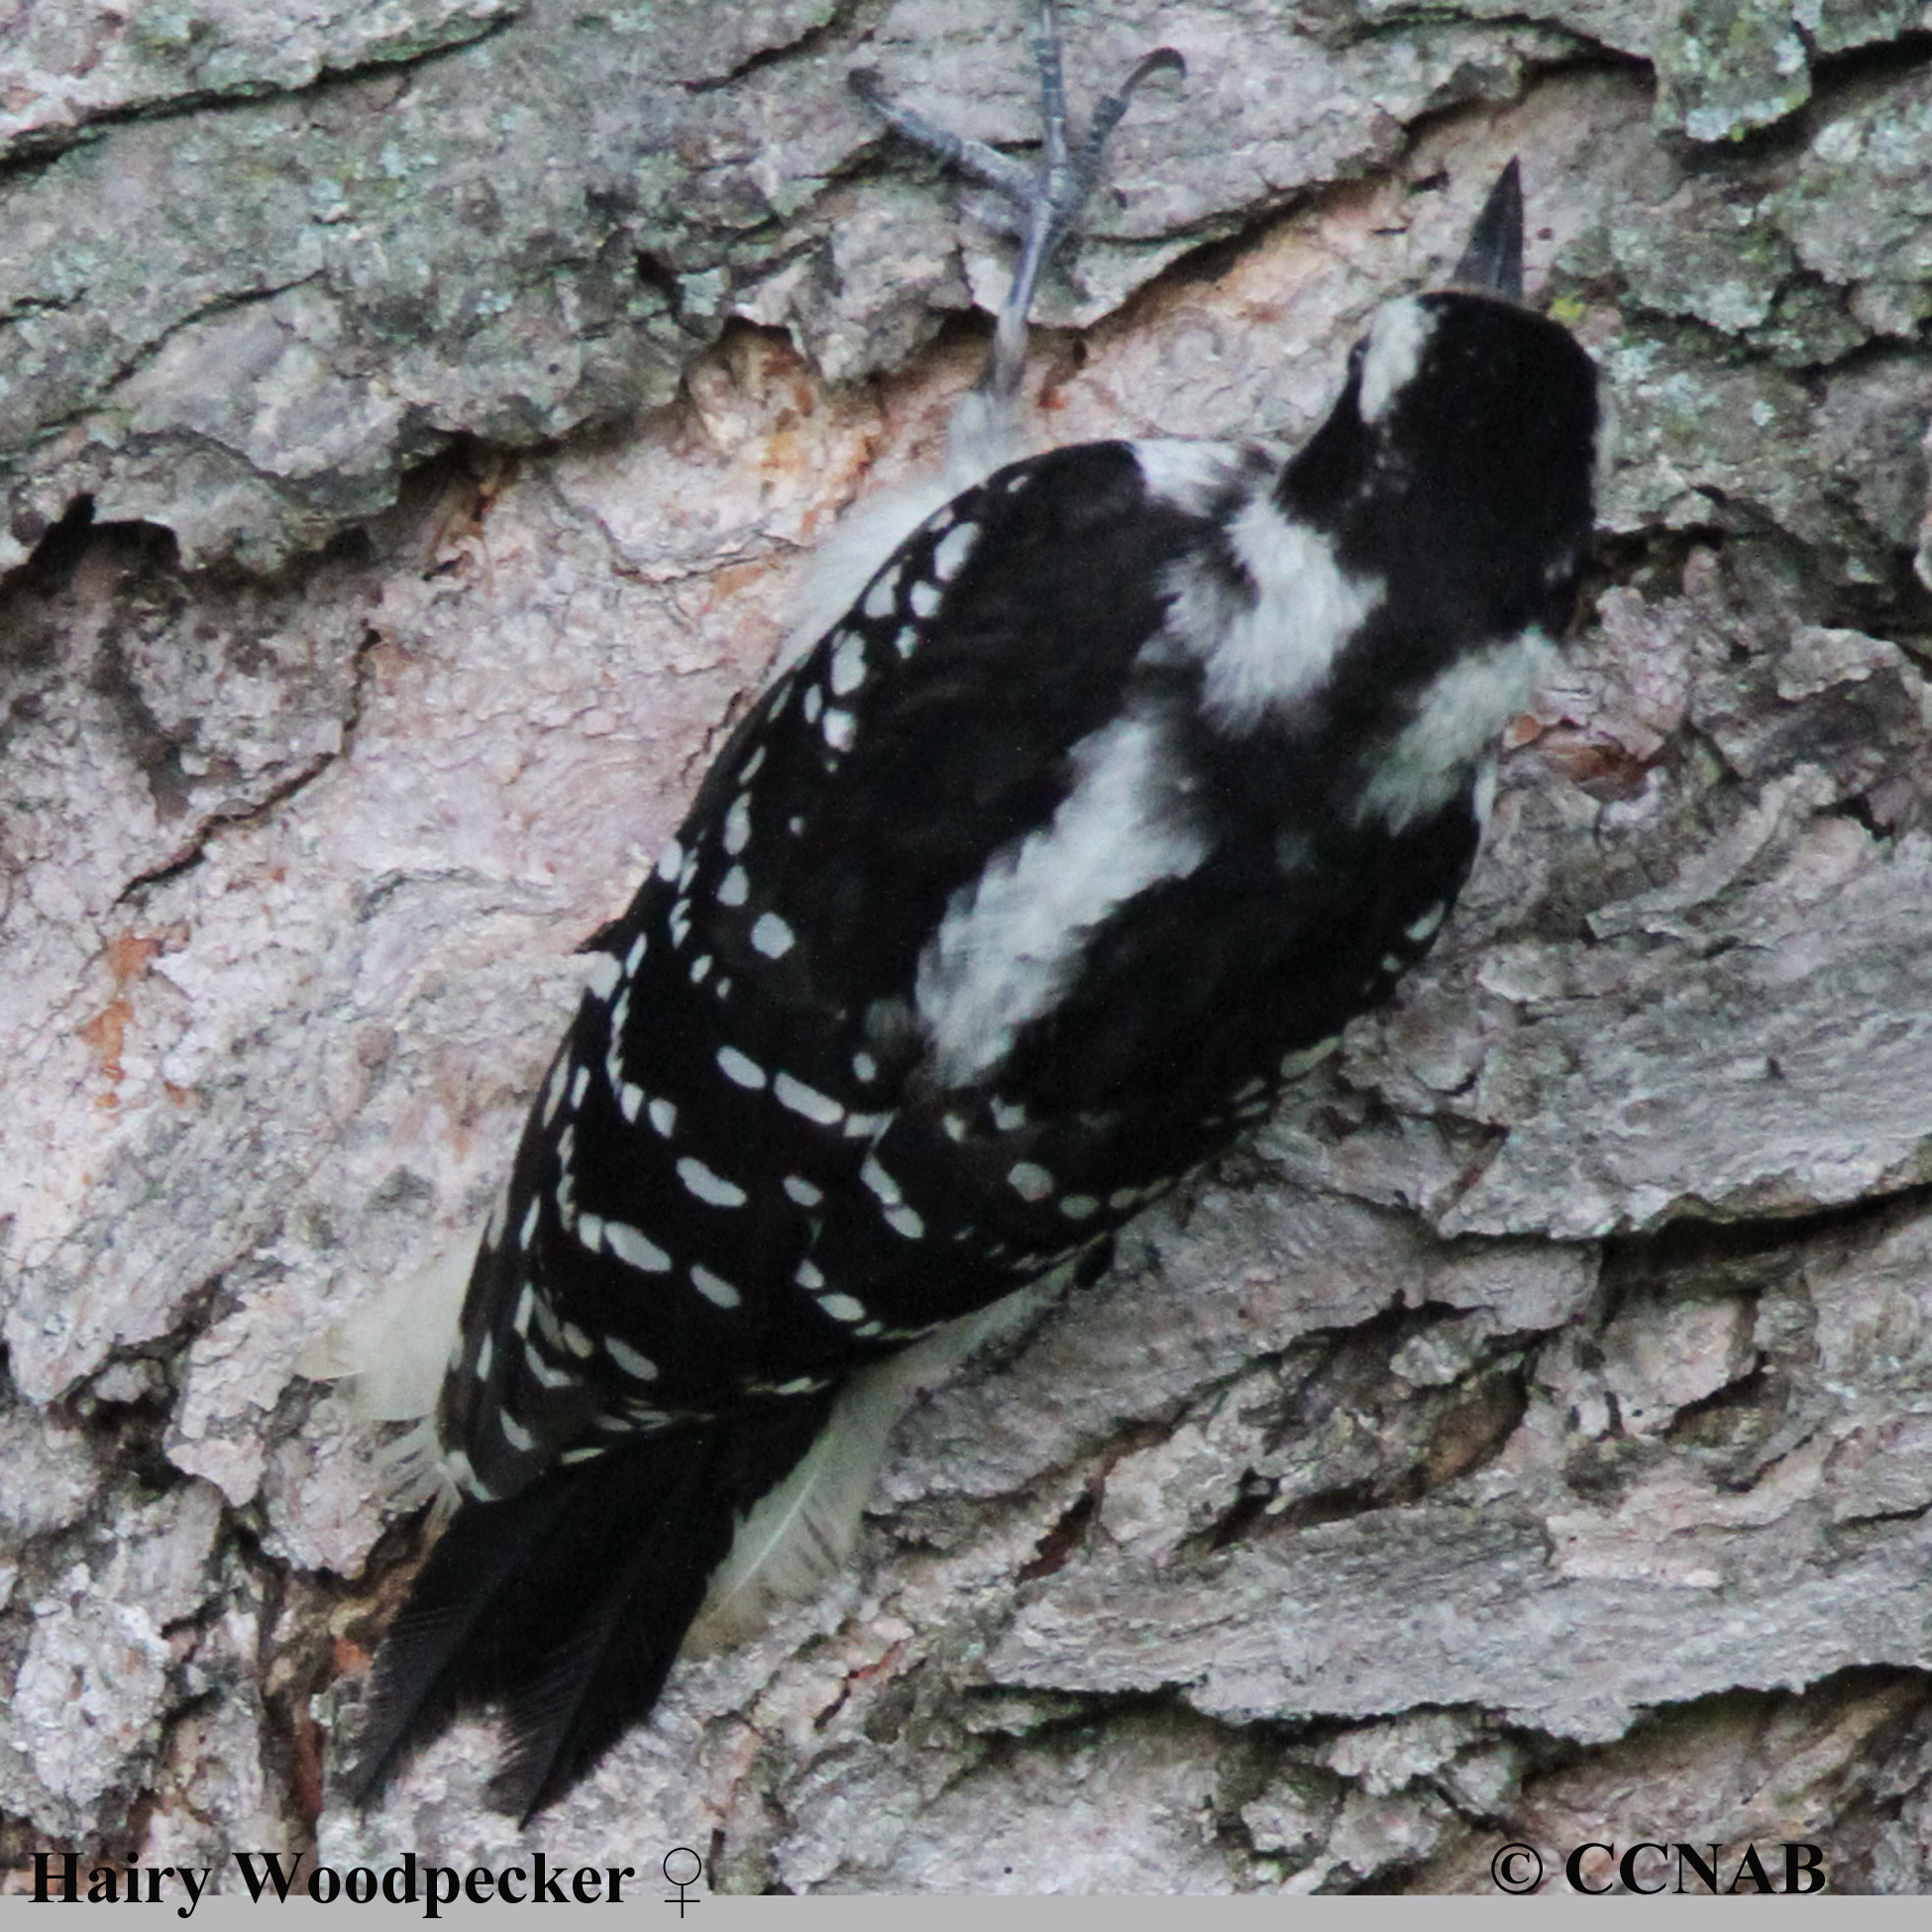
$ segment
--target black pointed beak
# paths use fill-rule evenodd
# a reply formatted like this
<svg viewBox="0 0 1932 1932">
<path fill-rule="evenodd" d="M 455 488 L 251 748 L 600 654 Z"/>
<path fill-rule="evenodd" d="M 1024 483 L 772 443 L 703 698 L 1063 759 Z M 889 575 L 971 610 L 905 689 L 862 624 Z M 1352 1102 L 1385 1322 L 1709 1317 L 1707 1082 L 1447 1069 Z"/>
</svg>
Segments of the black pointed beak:
<svg viewBox="0 0 1932 1932">
<path fill-rule="evenodd" d="M 1477 218 L 1451 279 L 1457 285 L 1520 302 L 1523 296 L 1523 209 L 1519 162 L 1513 158 L 1500 173 Z"/>
</svg>

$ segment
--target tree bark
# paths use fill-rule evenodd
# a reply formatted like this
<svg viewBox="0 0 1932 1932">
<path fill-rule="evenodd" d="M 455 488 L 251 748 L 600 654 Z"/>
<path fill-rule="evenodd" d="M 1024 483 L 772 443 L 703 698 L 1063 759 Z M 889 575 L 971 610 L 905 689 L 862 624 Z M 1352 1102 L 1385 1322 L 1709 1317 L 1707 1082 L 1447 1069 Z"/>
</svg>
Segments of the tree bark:
<svg viewBox="0 0 1932 1932">
<path fill-rule="evenodd" d="M 1085 100 L 1163 41 L 1190 72 L 1140 96 L 1033 353 L 1041 444 L 1130 434 L 1298 437 L 1319 420 L 1374 305 L 1442 274 L 1502 161 L 1523 158 L 1533 288 L 1598 355 L 1622 422 L 1587 610 L 1556 684 L 1514 730 L 1488 851 L 1433 960 L 1250 1141 L 1126 1237 L 1118 1266 L 931 1393 L 906 1421 L 851 1574 L 742 1647 L 681 1667 L 657 1716 L 525 1836 L 483 1806 L 488 1726 L 461 1726 L 366 1817 L 327 1800 L 373 1641 L 422 1542 L 386 1496 L 375 1436 L 297 1367 L 310 1341 L 483 1214 L 582 978 L 576 945 L 623 907 L 788 627 L 815 546 L 842 509 L 937 461 L 949 403 L 978 372 L 1007 250 L 848 90 L 859 66 L 944 124 L 1008 145 L 1037 135 L 1020 0 L 674 0 L 626 10 L 508 0 L 208 4 L 195 17 L 68 0 L 0 21 L 0 912 L 5 921 L 0 1440 L 0 1843 L 16 1868 L 44 1849 L 223 1869 L 235 1850 L 315 1849 L 332 1865 L 513 1863 L 514 1848 L 644 1870 L 688 1844 L 718 1890 L 1485 1890 L 1506 1841 L 1538 1847 L 1557 1890 L 1571 1846 L 1689 1841 L 1735 1874 L 1748 1844 L 1816 1843 L 1834 1888 L 1922 1889 L 1932 1847 L 1932 785 L 1925 434 L 1932 403 L 1932 64 L 1919 2 L 1501 0 L 1069 5 L 1069 79 Z"/>
</svg>

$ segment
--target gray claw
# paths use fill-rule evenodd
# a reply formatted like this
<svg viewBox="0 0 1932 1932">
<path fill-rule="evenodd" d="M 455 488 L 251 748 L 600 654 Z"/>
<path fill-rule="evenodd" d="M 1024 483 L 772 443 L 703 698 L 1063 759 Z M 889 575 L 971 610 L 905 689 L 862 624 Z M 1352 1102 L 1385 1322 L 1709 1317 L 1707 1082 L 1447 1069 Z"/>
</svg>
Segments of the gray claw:
<svg viewBox="0 0 1932 1932">
<path fill-rule="evenodd" d="M 1039 79 L 1043 126 L 1042 152 L 1037 167 L 1029 170 L 983 143 L 958 137 L 886 97 L 875 72 L 860 70 L 849 75 L 850 86 L 897 132 L 992 189 L 1012 205 L 1019 219 L 1008 231 L 1020 234 L 1022 245 L 1012 287 L 997 319 L 994 353 L 981 386 L 996 396 L 1011 396 L 1018 392 L 1023 362 L 1026 321 L 1040 273 L 1063 239 L 1072 231 L 1097 186 L 1106 143 L 1127 111 L 1137 87 L 1157 73 L 1186 74 L 1186 62 L 1174 49 L 1162 47 L 1140 58 L 1118 90 L 1101 99 L 1085 132 L 1075 138 L 1065 100 L 1056 0 L 1036 0 L 1031 41 Z"/>
</svg>

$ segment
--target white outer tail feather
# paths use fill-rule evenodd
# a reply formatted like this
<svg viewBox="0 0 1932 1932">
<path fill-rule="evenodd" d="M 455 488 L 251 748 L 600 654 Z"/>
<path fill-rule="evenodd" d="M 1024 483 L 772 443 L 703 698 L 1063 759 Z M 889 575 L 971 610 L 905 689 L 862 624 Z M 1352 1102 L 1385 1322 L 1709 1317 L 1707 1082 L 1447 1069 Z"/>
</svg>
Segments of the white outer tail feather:
<svg viewBox="0 0 1932 1932">
<path fill-rule="evenodd" d="M 686 1656 L 704 1656 L 758 1630 L 781 1602 L 813 1596 L 847 1563 L 894 1426 L 917 1396 L 940 1382 L 980 1346 L 1009 1338 L 1029 1322 L 1063 1287 L 1069 1271 L 1064 1269 L 991 1307 L 949 1324 L 924 1341 L 856 1374 L 842 1392 L 827 1424 L 802 1462 L 746 1515 L 682 1647 Z"/>
<path fill-rule="evenodd" d="M 298 1371 L 312 1379 L 342 1383 L 340 1395 L 361 1423 L 414 1425 L 375 1452 L 395 1508 L 412 1509 L 435 1497 L 441 1516 L 459 1499 L 444 1465 L 435 1433 L 435 1408 L 481 1237 L 481 1227 L 421 1268 L 398 1276 L 316 1339 L 297 1361 Z"/>
</svg>

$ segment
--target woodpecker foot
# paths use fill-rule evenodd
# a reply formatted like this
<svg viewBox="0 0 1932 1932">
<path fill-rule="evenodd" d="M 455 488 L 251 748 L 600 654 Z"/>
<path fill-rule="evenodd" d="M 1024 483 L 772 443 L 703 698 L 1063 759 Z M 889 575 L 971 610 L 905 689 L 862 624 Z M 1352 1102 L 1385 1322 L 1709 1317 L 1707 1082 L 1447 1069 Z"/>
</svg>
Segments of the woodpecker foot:
<svg viewBox="0 0 1932 1932">
<path fill-rule="evenodd" d="M 900 134 L 989 189 L 1012 209 L 1011 229 L 1021 241 L 1013 282 L 997 319 L 994 352 L 980 387 L 998 399 L 1016 395 L 1022 372 L 1027 321 L 1040 274 L 1057 248 L 1076 225 L 1099 180 L 1106 143 L 1126 114 L 1139 85 L 1158 72 L 1185 74 L 1185 61 L 1174 49 L 1162 47 L 1141 57 L 1117 90 L 1102 97 L 1084 131 L 1074 128 L 1065 96 L 1057 0 L 1034 0 L 1031 40 L 1039 80 L 1043 133 L 1040 161 L 1030 170 L 984 143 L 957 136 L 886 97 L 874 72 L 860 71 L 849 76 L 852 88 Z"/>
</svg>

